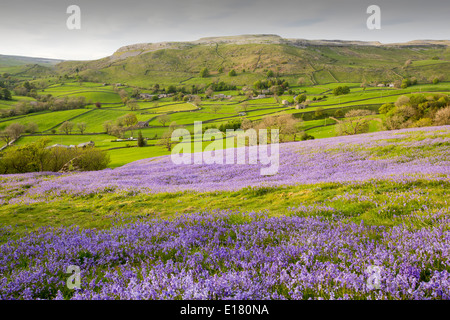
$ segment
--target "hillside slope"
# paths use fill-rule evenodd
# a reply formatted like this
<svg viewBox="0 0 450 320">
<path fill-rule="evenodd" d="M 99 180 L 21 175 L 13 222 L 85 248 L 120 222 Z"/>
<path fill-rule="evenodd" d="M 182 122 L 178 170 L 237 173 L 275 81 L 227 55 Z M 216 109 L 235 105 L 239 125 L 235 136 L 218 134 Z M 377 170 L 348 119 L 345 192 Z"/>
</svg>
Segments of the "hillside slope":
<svg viewBox="0 0 450 320">
<path fill-rule="evenodd" d="M 84 62 L 63 62 L 57 66 L 58 72 L 66 74 L 74 74 L 78 68 L 87 80 L 102 82 L 122 82 L 132 85 L 148 87 L 156 83 L 169 84 L 189 84 L 208 83 L 219 80 L 240 85 L 250 84 L 263 77 L 268 70 L 272 70 L 280 75 L 293 81 L 300 77 L 304 77 L 307 84 L 320 84 L 332 82 L 356 82 L 393 81 L 412 75 L 424 81 L 433 76 L 441 75 L 445 80 L 450 70 L 450 41 L 417 41 L 401 44 L 381 44 L 377 42 L 322 40 L 284 39 L 275 35 L 245 35 L 233 37 L 204 38 L 190 42 L 169 42 L 131 45 L 120 48 L 111 56 L 99 60 Z M 199 72 L 205 66 L 211 71 L 210 79 L 190 79 L 198 77 Z M 238 73 L 238 77 L 229 77 L 227 71 L 234 68 Z M 224 70 L 223 74 L 218 72 L 221 66 Z M 408 65 L 404 64 L 409 60 L 413 63 Z"/>
</svg>

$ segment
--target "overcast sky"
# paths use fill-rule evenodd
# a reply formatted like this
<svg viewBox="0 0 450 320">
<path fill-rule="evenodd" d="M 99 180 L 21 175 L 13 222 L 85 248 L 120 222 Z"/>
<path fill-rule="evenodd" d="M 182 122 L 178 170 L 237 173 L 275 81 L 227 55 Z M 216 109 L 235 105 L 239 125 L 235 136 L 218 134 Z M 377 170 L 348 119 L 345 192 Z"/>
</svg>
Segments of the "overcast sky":
<svg viewBox="0 0 450 320">
<path fill-rule="evenodd" d="M 121 46 L 137 43 L 196 40 L 202 37 L 249 34 L 277 34 L 285 38 L 358 40 L 379 41 L 384 43 L 401 42 L 420 39 L 450 39 L 450 0 L 444 0 L 281 0 L 85 0 L 0 0 L 0 54 L 80 60 L 95 59 L 110 55 Z M 69 30 L 65 24 L 69 16 L 66 12 L 68 5 L 78 5 L 81 9 L 81 30 Z M 369 5 L 378 5 L 381 9 L 381 30 L 369 30 L 365 24 L 369 16 L 366 12 Z"/>
</svg>

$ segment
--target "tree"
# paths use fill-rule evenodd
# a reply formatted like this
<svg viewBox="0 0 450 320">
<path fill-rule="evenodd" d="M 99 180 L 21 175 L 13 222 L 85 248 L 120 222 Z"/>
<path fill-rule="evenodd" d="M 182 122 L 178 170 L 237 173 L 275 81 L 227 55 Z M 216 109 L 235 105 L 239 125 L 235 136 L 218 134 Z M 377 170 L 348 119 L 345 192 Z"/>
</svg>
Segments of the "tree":
<svg viewBox="0 0 450 320">
<path fill-rule="evenodd" d="M 139 105 L 137 104 L 136 100 L 133 99 L 133 100 L 128 101 L 127 106 L 131 111 L 136 111 L 140 109 Z"/>
<path fill-rule="evenodd" d="M 409 104 L 410 100 L 411 99 L 407 96 L 401 95 L 403 96 L 398 97 L 395 103 L 395 106 L 398 107 Z"/>
<path fill-rule="evenodd" d="M 162 124 L 164 127 L 166 123 L 170 122 L 170 116 L 166 115 L 168 114 L 164 114 L 157 117 L 158 122 Z"/>
<path fill-rule="evenodd" d="M 207 78 L 209 75 L 209 71 L 205 66 L 200 72 L 200 77 L 203 78 Z"/>
<path fill-rule="evenodd" d="M 382 114 L 386 114 L 395 107 L 395 105 L 391 103 L 385 103 L 387 104 L 383 104 L 379 109 L 379 113 Z"/>
<path fill-rule="evenodd" d="M 80 122 L 82 123 L 77 123 L 77 127 L 81 134 L 85 134 L 84 133 L 86 129 L 87 125 L 85 122 Z"/>
<path fill-rule="evenodd" d="M 228 74 L 230 77 L 236 76 L 237 74 L 235 70 L 233 69 L 231 69 Z"/>
<path fill-rule="evenodd" d="M 222 65 L 221 67 L 219 67 L 218 71 L 219 73 L 223 73 L 224 69 Z"/>
<path fill-rule="evenodd" d="M 307 97 L 305 94 L 300 94 L 296 96 L 295 101 L 298 103 L 302 103 L 306 101 Z"/>
<path fill-rule="evenodd" d="M 214 93 L 213 88 L 212 90 L 212 86 L 209 86 L 205 92 L 205 95 L 208 97 L 212 97 Z"/>
<path fill-rule="evenodd" d="M 126 104 L 128 100 L 128 93 L 123 89 L 119 91 L 119 95 L 123 103 Z"/>
<path fill-rule="evenodd" d="M 197 107 L 199 107 L 201 103 L 201 99 L 200 96 L 196 95 L 194 97 L 193 95 L 192 104 L 193 104 Z"/>
<path fill-rule="evenodd" d="M 2 99 L 5 100 L 12 100 L 12 96 L 10 91 L 6 88 L 3 88 L 1 91 Z"/>
<path fill-rule="evenodd" d="M 298 137 L 300 141 L 313 140 L 315 139 L 315 137 L 311 135 L 310 135 L 304 131 L 302 131 L 301 133 L 300 131 L 299 137 Z"/>
<path fill-rule="evenodd" d="M 271 70 L 270 69 L 267 73 L 267 77 L 270 78 L 274 77 L 274 72 Z"/>
<path fill-rule="evenodd" d="M 243 111 L 247 112 L 249 109 L 249 104 L 245 102 L 246 103 L 244 103 L 240 106 L 242 106 L 242 111 Z"/>
<path fill-rule="evenodd" d="M 74 127 L 74 126 L 73 122 L 67 121 L 66 121 L 59 127 L 59 131 L 62 132 L 63 132 L 68 135 L 69 134 L 70 134 Z"/>
<path fill-rule="evenodd" d="M 108 120 L 103 123 L 103 127 L 107 134 L 111 134 L 111 129 L 113 128 L 114 124 L 112 120 Z"/>
<path fill-rule="evenodd" d="M 11 142 L 12 138 L 9 132 L 5 130 L 1 131 L 0 132 L 0 136 L 1 140 L 3 140 L 7 145 Z"/>
<path fill-rule="evenodd" d="M 372 117 L 375 113 L 373 111 L 362 109 L 357 109 L 349 111 L 345 114 L 345 118 L 341 120 L 333 117 L 329 117 L 337 122 L 336 129 L 336 133 L 339 135 L 351 135 L 368 132 L 369 128 L 369 122 L 373 120 L 379 120 L 379 119 Z"/>
<path fill-rule="evenodd" d="M 320 107 L 316 109 L 314 114 L 315 118 L 319 118 L 323 116 L 323 111 L 325 110 L 321 107 Z"/>
<path fill-rule="evenodd" d="M 256 130 L 263 129 L 267 129 L 269 134 L 271 134 L 270 129 L 278 130 L 278 135 L 280 142 L 285 141 L 287 136 L 294 136 L 294 140 L 299 128 L 297 126 L 300 120 L 295 118 L 292 114 L 285 114 L 280 116 L 267 116 L 262 119 L 255 127 Z M 270 135 L 271 142 L 273 137 Z"/>
<path fill-rule="evenodd" d="M 350 93 L 350 88 L 347 86 L 340 86 L 336 87 L 333 91 L 333 94 L 337 96 L 340 95 L 342 95 Z"/>
<path fill-rule="evenodd" d="M 176 93 L 177 89 L 176 90 L 176 86 L 172 85 L 169 85 L 167 89 L 167 93 Z"/>
<path fill-rule="evenodd" d="M 33 134 L 38 131 L 38 125 L 34 122 L 29 122 L 31 123 L 27 123 L 25 127 L 25 132 L 32 134 Z"/>
<path fill-rule="evenodd" d="M 440 126 L 443 125 L 450 125 L 450 106 L 445 107 L 437 111 L 434 118 L 434 122 L 435 124 Z"/>
<path fill-rule="evenodd" d="M 134 113 L 129 113 L 124 116 L 123 117 L 123 122 L 125 126 L 130 127 L 134 125 L 139 121 Z"/>
<path fill-rule="evenodd" d="M 143 136 L 141 131 L 139 131 L 138 136 L 138 138 L 137 143 L 138 147 L 142 147 L 146 146 L 146 141 Z"/>
<path fill-rule="evenodd" d="M 159 146 L 165 147 L 167 150 L 167 151 L 171 151 L 172 149 L 173 144 L 175 144 L 176 143 L 172 141 L 172 135 L 175 130 L 175 124 L 174 122 L 169 126 L 169 130 L 163 134 L 161 138 L 157 141 L 156 145 Z"/>
<path fill-rule="evenodd" d="M 134 98 L 138 98 L 141 92 L 140 91 L 138 88 L 134 88 L 132 91 L 132 93 L 131 97 Z"/>
<path fill-rule="evenodd" d="M 297 82 L 299 86 L 303 86 L 305 82 L 305 78 L 301 77 L 297 80 Z"/>
<path fill-rule="evenodd" d="M 344 112 L 341 110 L 339 109 L 335 111 L 335 117 L 338 118 L 344 117 Z"/>
<path fill-rule="evenodd" d="M 211 110 L 215 113 L 216 113 L 222 109 L 223 108 L 219 105 L 213 105 L 212 107 L 211 105 Z"/>
<path fill-rule="evenodd" d="M 100 102 L 96 102 L 95 104 L 96 108 L 100 109 L 101 107 L 101 103 Z"/>
</svg>

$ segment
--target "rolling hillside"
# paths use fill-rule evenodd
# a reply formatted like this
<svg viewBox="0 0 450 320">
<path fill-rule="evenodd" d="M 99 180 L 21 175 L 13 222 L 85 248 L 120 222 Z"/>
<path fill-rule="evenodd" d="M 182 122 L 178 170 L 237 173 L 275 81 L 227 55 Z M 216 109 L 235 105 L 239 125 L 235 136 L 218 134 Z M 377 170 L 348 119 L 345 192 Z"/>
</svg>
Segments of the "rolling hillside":
<svg viewBox="0 0 450 320">
<path fill-rule="evenodd" d="M 64 62 L 57 65 L 57 69 L 60 74 L 74 74 L 77 68 L 85 79 L 96 82 L 123 82 L 132 86 L 148 87 L 156 83 L 163 84 L 180 84 L 187 85 L 207 83 L 218 80 L 239 85 L 248 85 L 264 77 L 268 69 L 293 82 L 302 76 L 309 85 L 336 82 L 357 82 L 394 81 L 406 77 L 416 76 L 419 80 L 426 80 L 433 76 L 439 75 L 445 78 L 450 71 L 450 41 L 417 41 L 401 44 L 389 44 L 385 45 L 375 42 L 286 39 L 273 35 L 246 36 L 205 38 L 191 42 L 171 42 L 131 45 L 120 48 L 111 56 L 99 60 L 84 62 Z M 200 69 L 208 67 L 211 75 L 208 79 L 197 79 Z M 234 68 L 237 72 L 237 77 L 230 77 L 227 72 Z M 222 74 L 218 71 L 220 67 L 224 68 Z"/>
</svg>

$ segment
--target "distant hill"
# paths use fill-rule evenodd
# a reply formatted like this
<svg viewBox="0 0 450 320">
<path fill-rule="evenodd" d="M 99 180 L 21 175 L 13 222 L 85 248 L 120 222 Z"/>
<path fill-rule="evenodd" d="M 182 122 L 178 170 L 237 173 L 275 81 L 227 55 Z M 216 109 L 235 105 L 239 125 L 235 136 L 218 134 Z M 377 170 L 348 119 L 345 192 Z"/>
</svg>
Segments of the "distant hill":
<svg viewBox="0 0 450 320">
<path fill-rule="evenodd" d="M 64 61 L 55 59 L 41 58 L 18 56 L 4 55 L 0 55 L 0 73 L 8 73 L 20 77 L 38 77 L 54 75 L 56 74 L 55 70 L 55 66 L 60 63 Z"/>
<path fill-rule="evenodd" d="M 36 65 L 34 64 L 50 67 L 48 66 L 53 66 L 65 60 L 50 59 L 46 58 L 38 58 L 21 56 L 3 55 L 0 54 L 0 67 L 10 67 L 26 65 Z"/>
<path fill-rule="evenodd" d="M 121 83 L 142 87 L 149 87 L 157 83 L 161 85 L 206 85 L 214 81 L 222 81 L 239 85 L 248 85 L 266 77 L 267 70 L 271 70 L 291 83 L 296 83 L 299 78 L 304 78 L 305 84 L 323 84 L 333 82 L 390 82 L 407 77 L 416 77 L 420 81 L 427 81 L 431 77 L 439 76 L 443 80 L 450 81 L 450 40 L 418 40 L 405 43 L 383 44 L 376 42 L 325 40 L 286 39 L 276 35 L 243 35 L 225 37 L 210 37 L 188 42 L 175 42 L 145 43 L 130 45 L 120 48 L 111 56 L 92 61 L 63 61 L 35 58 L 0 56 L 0 73 L 2 64 L 8 64 L 22 67 L 15 73 L 36 76 L 56 73 L 60 75 L 73 75 L 78 74 L 88 80 L 96 82 Z M 199 78 L 199 71 L 205 67 L 209 68 L 211 76 L 205 79 Z M 230 69 L 235 69 L 237 76 L 231 77 L 227 74 Z"/>
<path fill-rule="evenodd" d="M 426 80 L 437 74 L 447 80 L 450 73 L 450 41 L 422 40 L 399 44 L 382 44 L 377 42 L 322 40 L 286 39 L 276 35 L 243 35 L 239 36 L 202 38 L 196 41 L 184 42 L 142 43 L 119 48 L 112 56 L 93 61 L 83 62 L 70 61 L 57 64 L 58 73 L 73 75 L 78 67 L 79 74 L 92 81 L 105 82 L 119 82 L 144 87 L 148 87 L 156 83 L 182 85 L 205 84 L 220 80 L 238 85 L 251 84 L 257 80 L 265 77 L 268 69 L 291 81 L 296 82 L 298 78 L 303 77 L 306 84 L 321 84 L 333 82 L 354 82 L 395 81 L 412 75 L 421 80 Z M 211 76 L 207 79 L 198 78 L 199 71 L 205 67 L 209 69 Z M 229 77 L 227 72 L 233 68 L 239 74 L 235 77 Z M 224 73 L 217 72 L 221 66 Z M 409 59 L 412 63 L 405 65 Z"/>
</svg>

